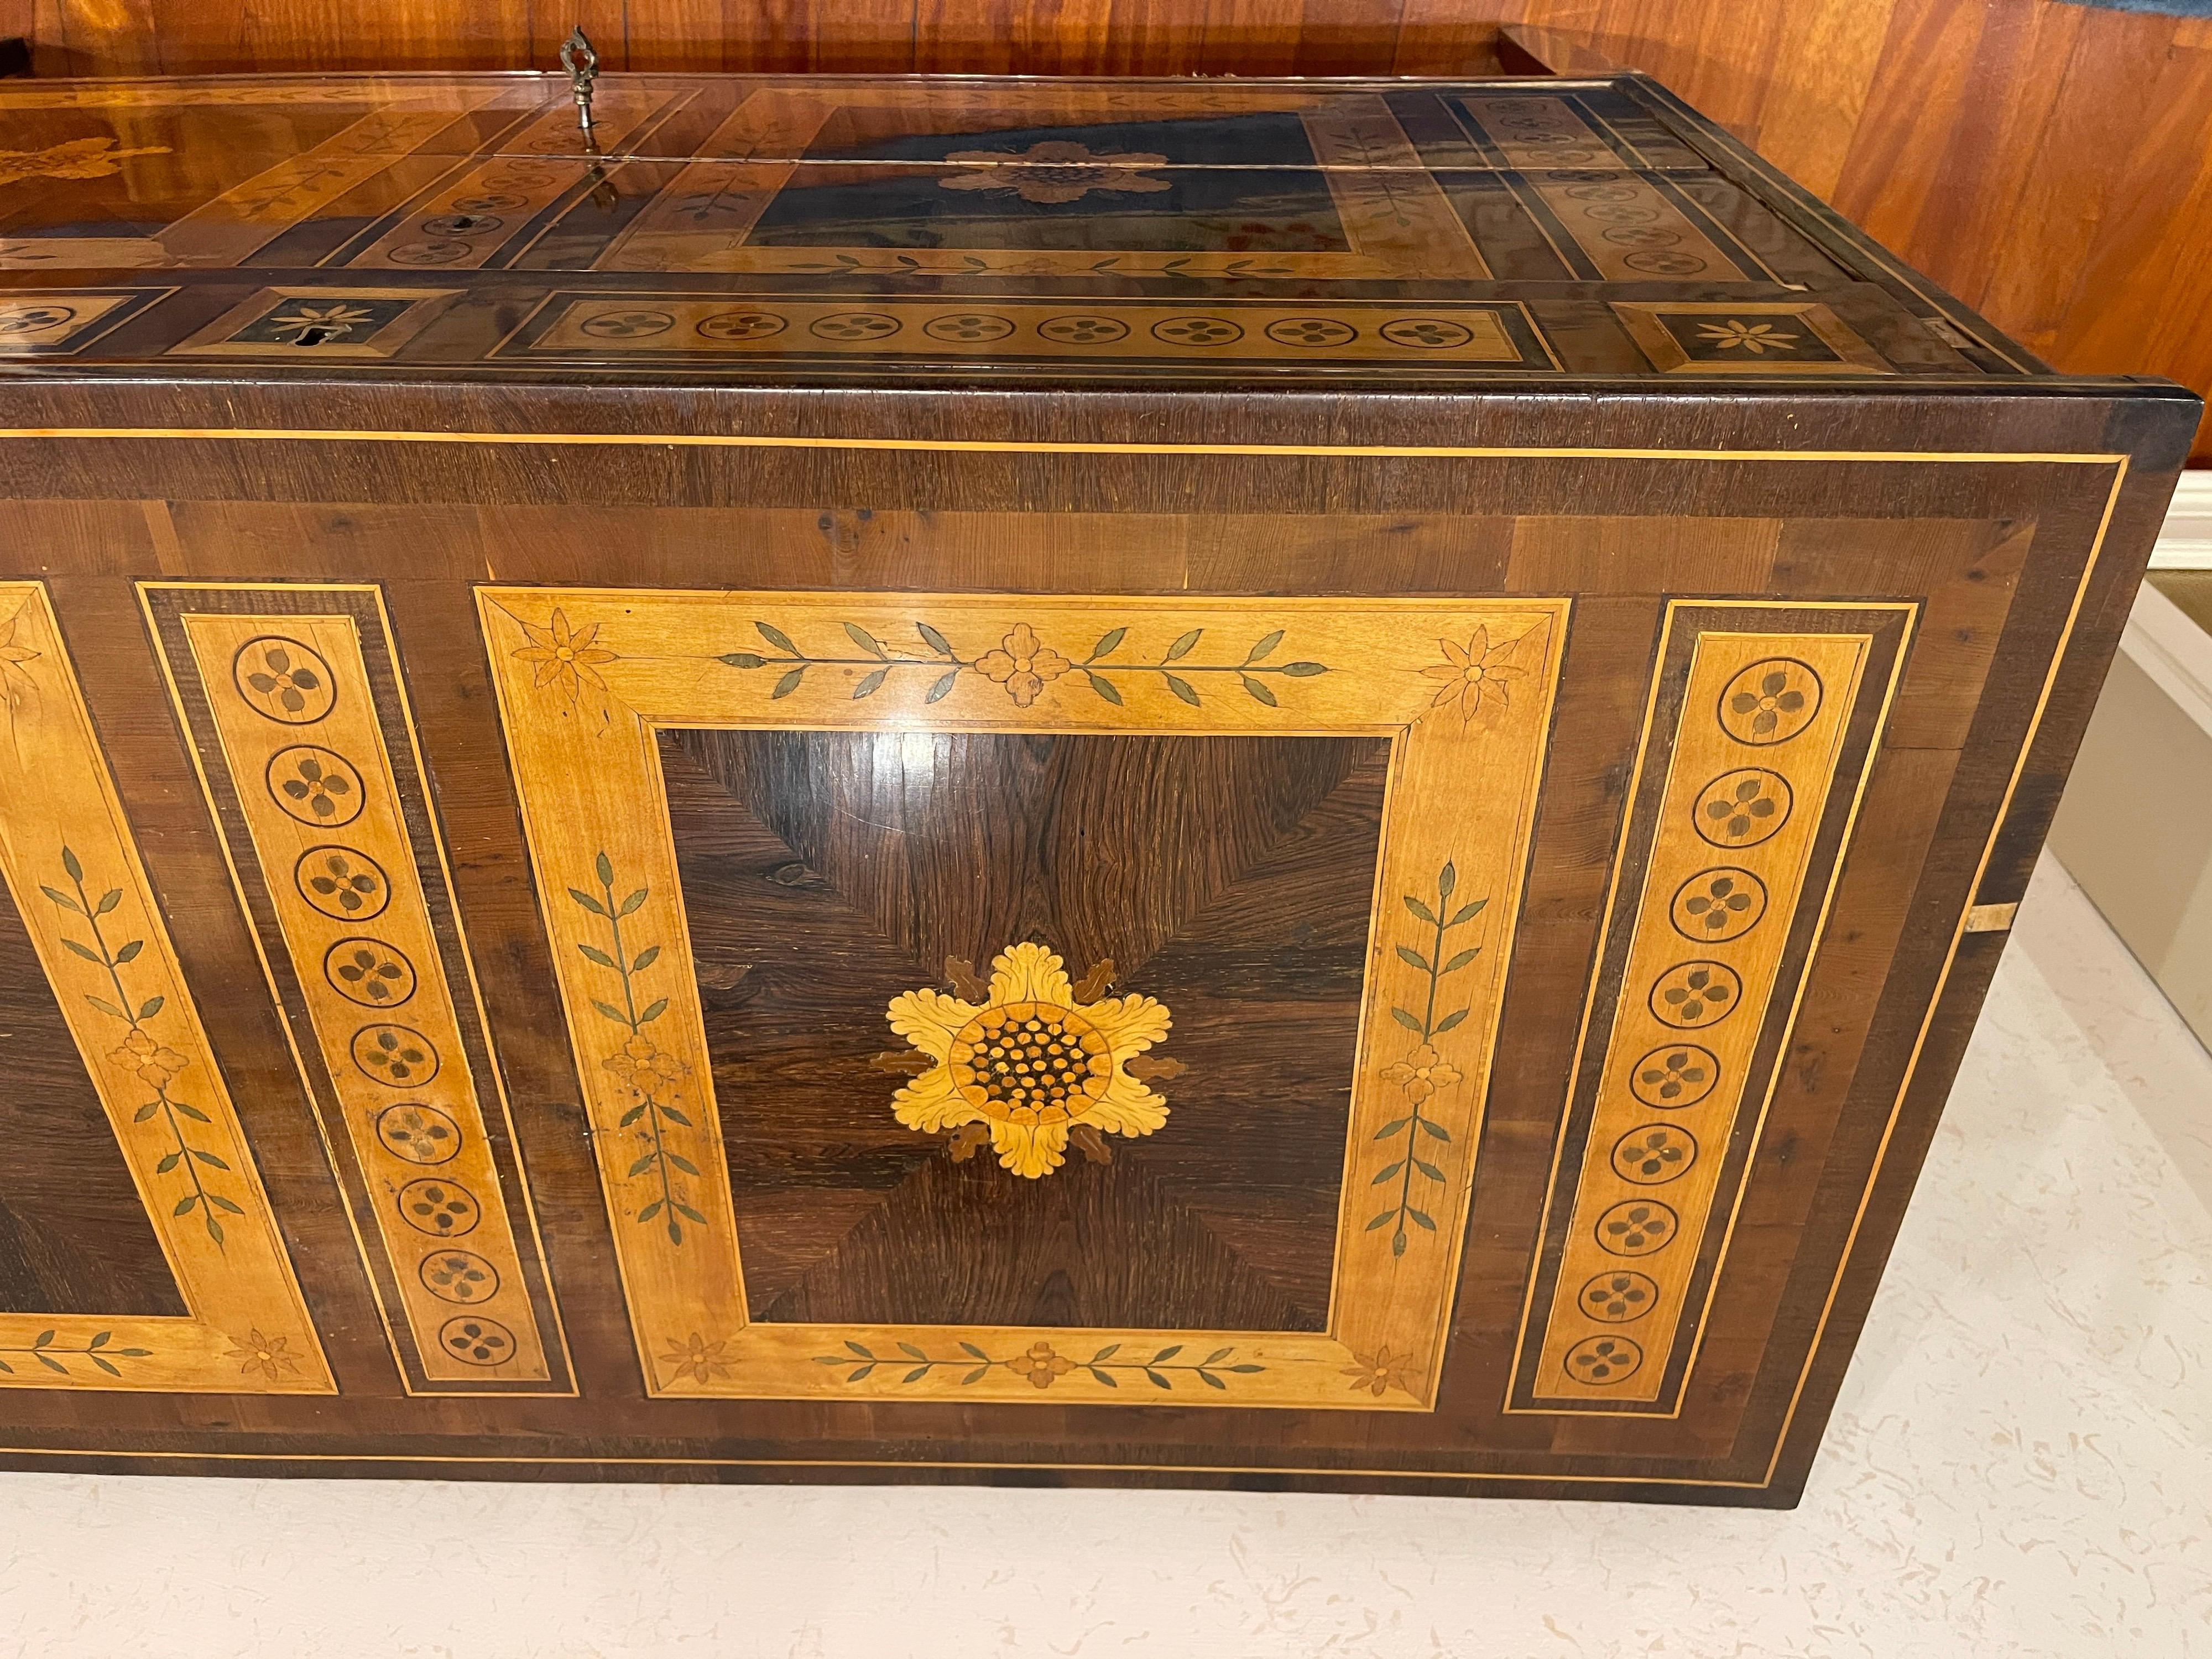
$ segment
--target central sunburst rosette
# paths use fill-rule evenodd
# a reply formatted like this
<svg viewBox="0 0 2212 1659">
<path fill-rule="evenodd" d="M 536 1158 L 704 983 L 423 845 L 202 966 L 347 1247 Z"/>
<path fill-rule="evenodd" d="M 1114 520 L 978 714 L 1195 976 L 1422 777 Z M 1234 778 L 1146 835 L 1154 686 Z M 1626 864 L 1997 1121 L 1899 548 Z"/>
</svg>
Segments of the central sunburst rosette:
<svg viewBox="0 0 2212 1659">
<path fill-rule="evenodd" d="M 890 1027 L 935 1064 L 896 1092 L 894 1115 L 910 1128 L 929 1133 L 975 1124 L 985 1131 L 1002 1167 L 1023 1177 L 1039 1178 L 1062 1165 L 1072 1133 L 1084 1129 L 1136 1138 L 1162 1127 L 1170 1111 L 1166 1102 L 1125 1069 L 1127 1063 L 1164 1038 L 1171 1025 L 1168 1009 L 1143 994 L 1081 1001 L 1059 955 L 1025 941 L 998 955 L 981 1006 L 927 987 L 899 994 L 888 1006 Z"/>
</svg>

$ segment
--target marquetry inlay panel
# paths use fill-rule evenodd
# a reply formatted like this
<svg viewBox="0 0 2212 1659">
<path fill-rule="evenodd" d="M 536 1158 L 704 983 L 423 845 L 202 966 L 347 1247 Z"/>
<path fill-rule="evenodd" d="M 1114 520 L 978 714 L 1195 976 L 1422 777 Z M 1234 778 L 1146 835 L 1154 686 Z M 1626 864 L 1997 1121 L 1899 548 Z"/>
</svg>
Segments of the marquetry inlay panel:
<svg viewBox="0 0 2212 1659">
<path fill-rule="evenodd" d="M 773 272 L 878 271 L 902 275 L 1229 277 L 1248 280 L 1490 276 L 1485 258 L 1384 98 L 1370 94 L 1278 91 L 1238 101 L 1206 88 L 1075 91 L 1061 86 L 990 94 L 994 125 L 1011 114 L 1045 123 L 1102 122 L 1154 136 L 1198 118 L 1242 111 L 1295 116 L 1303 137 L 1296 185 L 1340 227 L 1337 246 L 1268 248 L 1258 254 L 1137 246 L 1008 246 L 989 233 L 971 242 L 955 233 L 912 251 L 890 247 L 863 232 L 848 239 L 785 245 L 761 234 L 775 203 L 795 185 L 811 186 L 808 148 L 834 123 L 899 122 L 913 103 L 902 87 L 790 82 L 751 91 L 592 264 L 596 270 Z M 1061 142 L 1008 147 L 987 130 L 919 176 L 929 189 L 1050 205 L 1102 191 L 1112 196 L 1164 195 L 1172 186 L 1158 169 L 1191 166 L 1197 157 L 1148 149 L 1099 150 Z M 932 88 L 923 96 L 933 113 L 954 118 L 979 107 L 964 89 Z M 1278 190 L 1293 181 L 1286 169 L 1273 176 Z M 1264 189 L 1269 175 L 1261 171 L 1249 182 Z M 904 164 L 876 171 L 911 174 Z"/>
<path fill-rule="evenodd" d="M 265 289 L 168 349 L 169 355 L 256 358 L 295 358 L 304 351 L 325 358 L 377 361 L 389 359 L 461 295 L 459 289 L 431 289 L 289 286 Z"/>
<path fill-rule="evenodd" d="M 1648 359 L 1662 373 L 1744 374 L 1892 374 L 1896 371 L 1824 304 L 1812 301 L 1698 302 L 1613 301 L 1611 307 Z"/>
<path fill-rule="evenodd" d="M 76 289 L 46 291 L 14 288 L 0 297 L 0 357 L 38 357 L 66 356 L 84 349 L 133 315 L 155 302 L 167 290 Z"/>
<path fill-rule="evenodd" d="M 843 375 L 1141 378 L 1164 365 L 1197 380 L 1359 375 L 1379 384 L 1543 374 L 1763 377 L 2021 370 L 1890 264 L 1854 264 L 1687 134 L 1645 88 L 1492 82 L 994 82 L 782 76 L 605 78 L 597 87 L 590 144 L 558 77 L 459 76 L 145 89 L 131 95 L 9 94 L 10 175 L 31 192 L 0 240 L 0 274 L 18 273 L 23 306 L 0 298 L 0 355 L 164 365 L 194 378 L 310 362 L 353 378 L 467 363 L 605 364 L 730 378 Z M 165 279 L 140 291 L 107 286 L 131 270 Z M 1748 307 L 1677 322 L 1738 292 Z"/>
<path fill-rule="evenodd" d="M 1536 1358 L 1527 1395 L 1548 1409 L 1659 1403 L 1679 1388 L 1688 1364 L 1669 1368 L 1679 1336 L 1691 1330 L 1717 1266 L 1697 1286 L 1702 1243 L 1717 1224 L 1725 1234 L 1743 1176 L 1738 1134 L 1756 1135 L 1781 1052 L 1770 1017 L 1791 1020 L 1811 946 L 1796 925 L 1808 902 L 1820 919 L 1855 817 L 1857 790 L 1881 716 L 1846 750 L 1869 697 L 1887 708 L 1874 632 L 1745 631 L 1731 626 L 1727 611 L 1673 606 L 1653 698 L 1678 673 L 1682 684 L 1670 731 L 1647 732 L 1646 763 L 1663 766 L 1653 809 L 1631 840 L 1649 842 L 1633 896 L 1616 892 L 1616 918 L 1630 930 L 1600 1038 L 1603 1045 L 1569 1203 L 1555 1203 L 1544 1237 L 1556 1255 L 1547 1297 L 1522 1339 Z"/>
<path fill-rule="evenodd" d="M 0 1388 L 330 1394 L 335 1388 L 235 1109 L 180 969 L 42 583 L 0 583 L 0 871 L 108 1119 L 190 1316 L 181 1319 L 0 1311 Z"/>
<path fill-rule="evenodd" d="M 1212 1403 L 1420 1411 L 1433 1406 L 1567 609 L 1561 601 L 1067 599 L 775 594 L 482 587 L 479 605 L 641 1364 L 652 1394 L 1155 1403 L 1169 1394 Z M 748 1309 L 729 1175 L 750 1153 L 718 1112 L 687 906 L 658 735 L 669 728 L 884 733 L 926 762 L 938 737 L 997 733 L 1349 736 L 1388 741 L 1389 769 L 1324 1331 L 768 1321 Z M 882 1110 L 918 1133 L 951 1132 L 998 1180 L 1060 1188 L 1068 1158 L 1111 1156 L 1106 1139 L 1175 1137 L 1175 1103 L 1206 1082 L 1154 1059 L 1175 1049 L 1174 1009 L 1145 995 L 1103 996 L 1114 965 L 1067 963 L 1037 945 L 1012 941 L 984 975 L 969 961 L 945 965 L 951 992 L 888 981 L 890 1028 L 910 1046 L 884 1058 L 908 1080 L 884 1079 Z M 804 887 L 822 878 L 797 866 L 781 878 Z M 1097 1109 L 1066 1109 L 1089 1087 Z"/>
<path fill-rule="evenodd" d="M 355 116 L 318 142 L 280 156 L 239 152 L 221 188 L 181 216 L 146 228 L 117 226 L 119 234 L 84 234 L 76 225 L 57 237 L 0 237 L 0 269 L 52 269 L 59 262 L 109 270 L 228 266 L 241 263 L 291 229 L 433 149 L 468 114 L 516 95 L 516 88 L 488 82 L 478 85 L 419 84 L 332 100 L 310 88 L 276 86 L 192 91 L 184 100 L 186 106 L 331 102 Z M 57 89 L 52 107 L 130 110 L 143 114 L 176 109 L 179 99 L 173 88 L 122 90 Z M 140 157 L 168 158 L 175 145 L 131 145 L 109 151 L 110 173 Z M 526 94 L 534 101 L 543 94 L 532 87 Z"/>
<path fill-rule="evenodd" d="M 553 296 L 502 349 L 503 355 L 786 359 L 811 355 L 869 359 L 902 351 L 991 362 L 1034 357 L 1076 361 L 1237 360 L 1287 365 L 1310 362 L 1316 355 L 1401 365 L 1479 364 L 1551 371 L 1558 368 L 1523 306 L 1510 301 L 1483 306 L 1415 301 L 1280 304 L 1245 300 L 1119 304 L 1109 309 L 1064 301 L 822 300 L 562 293 Z"/>
<path fill-rule="evenodd" d="M 1480 125 L 1506 166 L 1522 170 L 1581 169 L 1618 167 L 1621 157 L 1565 98 L 1547 95 L 1475 95 L 1461 99 L 1461 105 Z"/>
<path fill-rule="evenodd" d="M 567 1376 L 519 1171 L 501 1167 L 512 1138 L 477 1009 L 434 825 L 422 796 L 397 683 L 376 684 L 368 653 L 389 665 L 392 648 L 373 592 L 357 589 L 149 589 L 185 718 L 202 738 L 200 762 L 237 861 L 252 871 L 248 909 L 282 950 L 285 1000 L 314 1063 L 307 1074 L 356 1188 L 358 1230 L 410 1386 L 435 1392 L 495 1387 L 562 1390 Z"/>
</svg>

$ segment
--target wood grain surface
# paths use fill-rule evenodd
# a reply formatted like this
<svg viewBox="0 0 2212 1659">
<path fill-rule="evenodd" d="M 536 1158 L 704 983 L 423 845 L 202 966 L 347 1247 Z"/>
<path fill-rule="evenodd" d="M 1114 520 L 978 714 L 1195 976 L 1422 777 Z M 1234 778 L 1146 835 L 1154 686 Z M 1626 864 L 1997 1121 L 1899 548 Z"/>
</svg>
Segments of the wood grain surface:
<svg viewBox="0 0 2212 1659">
<path fill-rule="evenodd" d="M 384 589 L 532 1178 L 583 1399 L 485 1402 L 407 1398 L 394 1370 L 282 1037 L 251 1000 L 209 1000 L 210 1033 L 240 1098 L 343 1392 L 343 1423 L 277 1400 L 248 1424 L 130 1395 L 9 1391 L 12 1460 L 87 1449 L 115 1467 L 1297 1482 L 1355 1487 L 1790 1502 L 1842 1369 L 1993 957 L 1991 935 L 1957 930 L 1974 904 L 2014 900 L 2177 460 L 2180 410 L 2147 396 L 1954 399 L 1936 408 L 1829 395 L 1792 404 L 1801 458 L 1775 453 L 1774 410 L 1743 398 L 1661 392 L 1604 409 L 1534 398 L 1415 400 L 1384 432 L 1361 398 L 1267 399 L 1264 428 L 1191 392 L 1060 408 L 978 393 L 808 395 L 806 442 L 713 441 L 790 429 L 787 392 L 725 398 L 628 387 L 641 441 L 539 441 L 605 424 L 603 395 L 552 389 L 302 388 L 167 390 L 169 419 L 210 430 L 225 422 L 450 434 L 392 443 L 229 437 L 47 441 L 15 452 L 9 531 L 68 573 L 52 579 L 125 806 L 148 847 L 186 973 L 215 984 L 253 974 L 252 951 L 150 652 L 133 580 L 375 581 Z M 695 701 L 648 745 L 655 771 L 724 740 L 743 691 L 787 729 L 880 729 L 847 613 L 876 639 L 908 625 L 919 595 L 1026 608 L 1042 639 L 1065 595 L 1158 596 L 1148 603 L 1285 609 L 1284 588 L 1449 609 L 1572 593 L 1556 713 L 1498 1031 L 1449 1337 L 1431 1410 L 1393 1382 L 1423 1382 L 1395 1353 L 1359 1351 L 1327 1374 L 1352 1409 L 1171 1409 L 1139 1371 L 1270 1364 L 1313 1336 L 1174 1338 L 1102 1327 L 1001 1348 L 954 1326 L 951 1353 L 907 1334 L 871 1362 L 811 1334 L 825 1328 L 763 1319 L 751 1328 L 816 1382 L 805 1399 L 727 1398 L 727 1338 L 703 1326 L 647 1345 L 662 1385 L 650 1391 L 471 586 L 489 575 L 550 640 L 550 587 L 599 582 L 777 595 L 832 625 L 781 626 L 810 659 L 805 699 L 769 696 L 790 668 L 757 633 L 707 649 L 657 628 L 580 650 L 674 655 L 600 673 L 654 674 Z M 1790 602 L 1880 599 L 1922 612 L 1837 889 L 1833 927 L 1804 969 L 1809 1010 L 1756 1138 L 1747 1137 L 1733 1242 L 1697 1358 L 1668 1418 L 1506 1411 L 1510 1361 L 1532 1274 L 1572 1057 L 1668 602 L 1686 593 L 1771 595 L 1762 626 L 1790 633 Z M 122 425 L 140 412 L 118 388 L 7 389 L 18 424 Z M 1145 1336 L 1109 1375 L 1158 1398 L 1151 1412 L 1079 1401 L 1073 1364 Z M 996 681 L 975 680 L 934 706 L 1029 712 L 1089 686 L 1046 680 L 1029 711 Z M 975 1341 L 1012 1388 L 963 1404 L 951 1359 Z"/>
<path fill-rule="evenodd" d="M 1231 1483 L 1786 1504 L 1795 1498 L 2199 412 L 2179 387 L 2039 366 L 1646 79 L 1409 85 L 608 82 L 637 153 L 582 156 L 540 79 L 114 83 L 0 91 L 24 204 L 1 242 L 0 539 L 26 604 L 0 652 L 19 737 L 69 714 L 68 751 L 0 799 L 7 876 L 26 933 L 193 1318 L 20 1310 L 0 1314 L 0 1461 L 24 1466 L 699 1478 Z M 359 1118 L 383 1097 L 326 1075 L 464 1051 L 474 1091 L 422 1102 L 478 1143 L 471 1191 L 497 1188 L 506 1239 L 476 1253 L 535 1322 L 544 1364 L 475 1389 L 408 1367 L 428 1303 L 402 1305 Z M 192 1233 L 212 1168 L 118 1088 L 185 1079 L 268 1249 L 242 1266 Z M 131 877 L 71 902 L 129 930 L 60 945 L 26 883 L 59 813 Z M 369 835 L 392 900 L 374 918 L 265 902 L 325 836 Z M 331 961 L 324 934 L 377 921 L 408 899 L 362 973 L 422 1019 L 345 1011 L 302 984 Z M 1613 1209 L 1670 1190 L 1669 1242 L 1606 1285 L 1595 1324 L 1650 1322 L 1649 1343 L 1583 1328 Z M 246 690 L 275 705 L 209 711 L 240 629 L 290 627 L 322 664 L 262 655 Z M 82 972 L 163 975 L 103 1050 Z M 1724 1086 L 1679 1107 L 1671 1035 L 1730 1069 Z M 71 1220 L 114 1206 L 113 1182 L 21 1212 Z M 27 1253 L 7 1274 L 52 1302 L 65 1286 Z"/>
<path fill-rule="evenodd" d="M 970 737 L 685 731 L 662 734 L 663 760 L 721 1115 L 746 1152 L 730 1163 L 751 1307 L 768 1320 L 1202 1327 L 1320 1331 L 1324 1326 L 1388 753 L 1377 739 Z M 1113 1146 L 1109 1163 L 1072 1159 L 1062 1180 L 1009 1182 L 983 1155 L 950 1156 L 890 1116 L 884 988 L 940 983 L 948 957 L 983 965 L 1010 940 L 1047 939 L 1078 967 L 1110 961 L 1115 988 L 1151 994 L 1172 1011 L 1171 1133 Z M 850 1151 L 834 1165 L 819 1156 L 825 1132 Z"/>
</svg>

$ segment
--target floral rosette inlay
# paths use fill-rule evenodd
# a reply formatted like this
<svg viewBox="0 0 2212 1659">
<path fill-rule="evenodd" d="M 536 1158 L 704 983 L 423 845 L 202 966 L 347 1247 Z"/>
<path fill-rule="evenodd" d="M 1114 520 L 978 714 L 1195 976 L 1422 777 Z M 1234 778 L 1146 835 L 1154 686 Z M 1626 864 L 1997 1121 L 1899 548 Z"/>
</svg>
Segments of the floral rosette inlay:
<svg viewBox="0 0 2212 1659">
<path fill-rule="evenodd" d="M 1033 204 L 1062 204 L 1079 201 L 1091 192 L 1156 194 L 1170 190 L 1170 182 L 1139 171 L 1166 166 L 1167 156 L 1152 152 L 1097 153 L 1081 143 L 1048 139 L 1032 144 L 1026 151 L 976 150 L 951 152 L 945 158 L 949 164 L 978 169 L 940 179 L 941 189 L 1012 193 Z"/>
<path fill-rule="evenodd" d="M 1046 684 L 1066 673 L 1073 664 L 1065 655 L 1043 645 L 1026 623 L 1015 625 L 999 647 L 977 658 L 974 667 L 991 681 L 1004 687 L 1018 708 L 1030 708 Z"/>
<path fill-rule="evenodd" d="M 888 1006 L 890 1026 L 934 1064 L 897 1091 L 893 1109 L 899 1121 L 925 1133 L 980 1125 L 1005 1170 L 1035 1179 L 1061 1167 L 1073 1132 L 1146 1135 L 1164 1125 L 1168 1103 L 1127 1071 L 1127 1064 L 1164 1037 L 1171 1024 L 1167 1008 L 1142 994 L 1083 1000 L 1058 955 L 1027 941 L 999 955 L 981 1005 L 927 988 L 901 994 Z"/>
<path fill-rule="evenodd" d="M 556 608 L 543 627 L 516 618 L 532 643 L 512 652 L 516 659 L 533 664 L 536 688 L 556 687 L 572 702 L 577 699 L 584 687 L 604 691 L 606 683 L 598 671 L 599 665 L 618 659 L 618 653 L 594 644 L 602 624 L 593 622 L 572 629 L 563 611 Z"/>
</svg>

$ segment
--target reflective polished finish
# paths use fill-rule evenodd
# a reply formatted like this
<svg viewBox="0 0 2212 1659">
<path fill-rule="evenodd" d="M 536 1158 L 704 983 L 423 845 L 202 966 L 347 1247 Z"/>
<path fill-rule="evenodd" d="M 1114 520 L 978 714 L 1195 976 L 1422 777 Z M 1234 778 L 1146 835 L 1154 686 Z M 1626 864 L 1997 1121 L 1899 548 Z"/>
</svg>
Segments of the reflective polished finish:
<svg viewBox="0 0 2212 1659">
<path fill-rule="evenodd" d="M 1444 82 L 871 80 L 599 75 L 586 139 L 566 78 L 483 75 L 27 85 L 0 91 L 1 546 L 1 851 L 10 899 L 0 1159 L 0 1459 L 507 1474 L 1201 1482 L 1790 1502 L 1802 1480 L 2195 421 L 2178 388 L 2058 377 L 1641 77 Z"/>
</svg>

